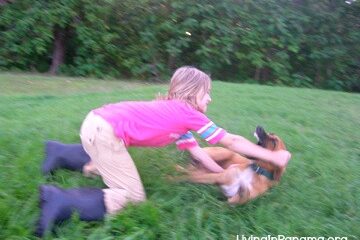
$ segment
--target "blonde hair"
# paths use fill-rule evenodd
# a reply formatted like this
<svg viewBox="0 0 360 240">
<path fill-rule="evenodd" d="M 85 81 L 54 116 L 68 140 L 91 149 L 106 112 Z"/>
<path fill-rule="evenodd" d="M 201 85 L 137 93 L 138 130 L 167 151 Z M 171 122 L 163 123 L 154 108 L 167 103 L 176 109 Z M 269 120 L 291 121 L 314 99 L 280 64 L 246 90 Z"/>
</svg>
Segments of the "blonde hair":
<svg viewBox="0 0 360 240">
<path fill-rule="evenodd" d="M 211 86 L 211 80 L 210 76 L 198 69 L 194 67 L 188 66 L 184 66 L 177 69 L 174 73 L 170 81 L 170 85 L 168 91 L 166 99 L 170 100 L 172 99 L 176 99 L 184 101 L 191 105 L 198 110 L 197 101 L 197 96 L 203 96 L 210 90 Z"/>
</svg>

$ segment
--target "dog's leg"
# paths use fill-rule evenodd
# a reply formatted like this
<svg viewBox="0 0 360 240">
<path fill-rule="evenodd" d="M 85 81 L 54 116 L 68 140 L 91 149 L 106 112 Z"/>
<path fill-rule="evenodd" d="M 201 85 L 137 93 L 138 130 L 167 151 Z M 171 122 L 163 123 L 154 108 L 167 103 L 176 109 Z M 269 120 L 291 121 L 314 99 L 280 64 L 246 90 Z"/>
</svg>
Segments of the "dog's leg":
<svg viewBox="0 0 360 240">
<path fill-rule="evenodd" d="M 252 200 L 260 196 L 266 192 L 269 188 L 270 187 L 262 186 L 261 187 L 253 188 L 251 192 L 250 193 L 249 200 Z"/>
<path fill-rule="evenodd" d="M 205 152 L 207 152 L 212 159 L 217 162 L 220 162 L 225 161 L 232 158 L 235 154 L 234 152 L 222 147 L 207 147 L 203 148 Z"/>
<path fill-rule="evenodd" d="M 188 170 L 185 168 L 177 164 L 175 166 L 176 171 L 179 171 L 177 172 L 188 174 L 189 170 Z"/>
<path fill-rule="evenodd" d="M 260 188 L 255 188 L 251 189 L 251 192 L 248 188 L 244 189 L 240 189 L 240 191 L 236 195 L 231 198 L 228 199 L 228 202 L 232 204 L 244 204 L 252 200 L 253 200 L 266 192 L 269 189 L 266 187 L 262 187 Z"/>
<path fill-rule="evenodd" d="M 175 165 L 176 171 L 186 175 L 181 176 L 171 177 L 171 180 L 180 181 L 188 181 L 197 183 L 212 184 L 217 184 L 221 179 L 222 174 L 220 173 L 210 173 L 202 169 L 199 169 L 191 165 L 186 168 L 183 167 L 179 165 Z"/>
<path fill-rule="evenodd" d="M 194 174 L 202 174 L 207 172 L 201 168 L 198 168 L 191 164 L 189 164 L 186 168 L 177 164 L 175 165 L 175 169 L 178 173 L 182 174 L 177 176 L 172 176 L 170 175 L 166 176 L 167 179 L 172 182 L 180 182 L 189 181 L 191 182 L 190 176 Z"/>
<path fill-rule="evenodd" d="M 228 203 L 233 204 L 242 204 L 246 203 L 249 199 L 250 193 L 248 188 L 244 188 L 246 189 L 240 189 L 237 194 L 236 194 L 228 199 Z"/>
<path fill-rule="evenodd" d="M 221 147 L 206 147 L 208 148 L 204 148 L 204 149 L 214 161 L 218 163 L 221 167 L 226 168 L 234 164 L 238 164 L 241 165 L 241 168 L 246 168 L 251 162 L 250 160 L 228 149 Z"/>
<path fill-rule="evenodd" d="M 220 173 L 213 173 L 195 172 L 191 172 L 188 176 L 189 181 L 197 183 L 210 184 L 223 184 L 223 182 L 225 182 L 224 178 L 224 174 Z"/>
</svg>

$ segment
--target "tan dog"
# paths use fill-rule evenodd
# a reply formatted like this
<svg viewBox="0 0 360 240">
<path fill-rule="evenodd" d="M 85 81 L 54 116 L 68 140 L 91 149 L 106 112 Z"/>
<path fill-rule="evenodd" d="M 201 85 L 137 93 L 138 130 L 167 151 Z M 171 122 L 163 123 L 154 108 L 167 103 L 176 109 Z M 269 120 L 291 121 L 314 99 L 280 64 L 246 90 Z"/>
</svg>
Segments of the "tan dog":
<svg viewBox="0 0 360 240">
<path fill-rule="evenodd" d="M 279 182 L 280 179 L 286 168 L 281 168 L 266 162 L 258 160 L 251 160 L 225 148 L 219 147 L 209 147 L 204 149 L 217 163 L 225 169 L 222 173 L 212 173 L 210 172 L 199 164 L 197 166 L 191 165 L 186 168 L 177 165 L 177 170 L 185 174 L 186 175 L 177 179 L 186 180 L 197 183 L 212 184 L 219 184 L 223 192 L 228 198 L 228 202 L 234 204 L 243 204 L 257 197 Z M 254 134 L 258 141 L 258 145 L 273 151 L 280 150 L 286 150 L 285 144 L 283 142 L 279 137 L 273 134 L 267 134 L 262 127 L 257 127 Z"/>
</svg>

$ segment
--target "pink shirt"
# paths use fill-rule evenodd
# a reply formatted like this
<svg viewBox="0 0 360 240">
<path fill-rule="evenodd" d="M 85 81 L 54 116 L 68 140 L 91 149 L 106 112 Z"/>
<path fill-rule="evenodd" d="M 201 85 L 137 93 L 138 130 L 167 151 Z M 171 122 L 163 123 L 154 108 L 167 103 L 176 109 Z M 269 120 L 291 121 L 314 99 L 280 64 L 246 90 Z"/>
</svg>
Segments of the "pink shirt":
<svg viewBox="0 0 360 240">
<path fill-rule="evenodd" d="M 212 144 L 216 144 L 226 133 L 223 129 L 218 127 L 202 113 L 196 110 L 190 105 L 178 100 L 157 100 L 159 101 L 129 102 L 122 102 L 105 105 L 92 111 L 103 118 L 112 125 L 116 136 L 124 140 L 126 146 L 135 146 L 158 147 L 164 146 L 174 142 L 176 142 L 178 149 L 183 150 L 199 145 L 190 131 L 195 131 L 205 140 Z"/>
</svg>

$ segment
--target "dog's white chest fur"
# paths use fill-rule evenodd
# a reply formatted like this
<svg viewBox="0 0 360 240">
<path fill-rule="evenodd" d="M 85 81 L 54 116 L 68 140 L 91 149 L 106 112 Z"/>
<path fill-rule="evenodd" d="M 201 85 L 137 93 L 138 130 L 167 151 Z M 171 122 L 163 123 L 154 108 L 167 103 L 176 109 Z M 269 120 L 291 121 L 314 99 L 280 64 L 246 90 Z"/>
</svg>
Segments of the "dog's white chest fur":
<svg viewBox="0 0 360 240">
<path fill-rule="evenodd" d="M 251 184 L 253 176 L 254 173 L 252 169 L 248 168 L 246 170 L 240 171 L 236 174 L 236 177 L 232 183 L 228 185 L 221 185 L 221 188 L 225 196 L 230 197 L 234 196 L 238 191 L 240 187 L 243 188 L 249 188 L 247 189 L 251 190 Z"/>
</svg>

